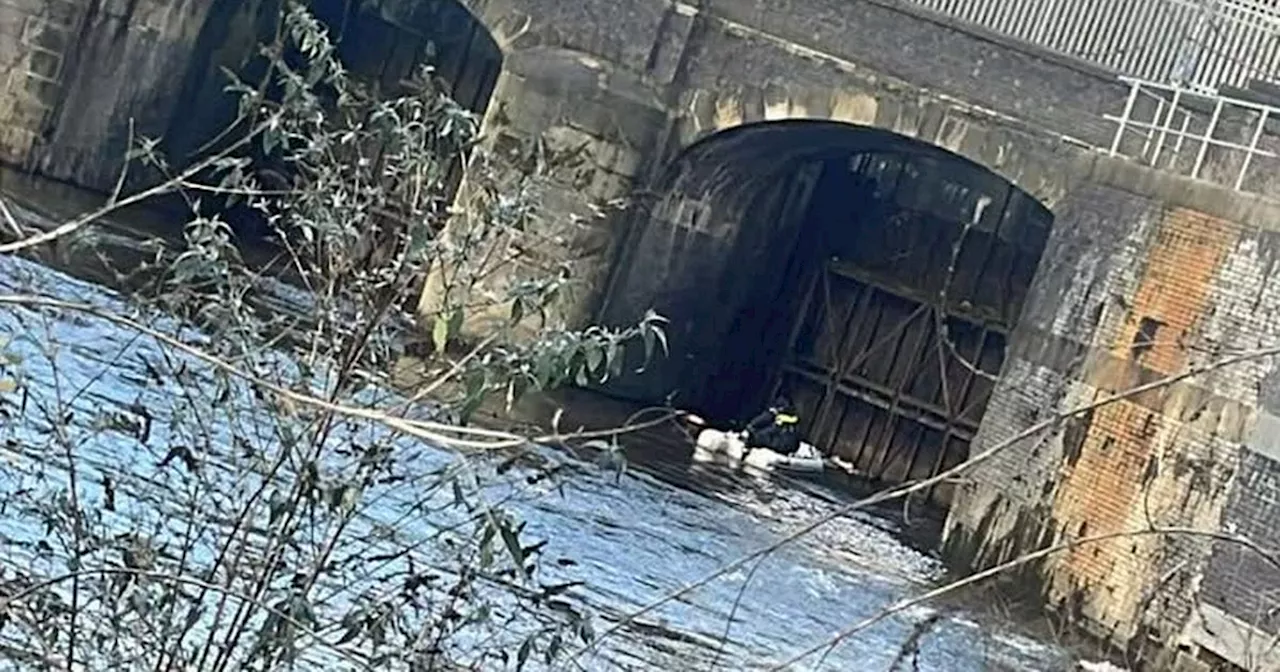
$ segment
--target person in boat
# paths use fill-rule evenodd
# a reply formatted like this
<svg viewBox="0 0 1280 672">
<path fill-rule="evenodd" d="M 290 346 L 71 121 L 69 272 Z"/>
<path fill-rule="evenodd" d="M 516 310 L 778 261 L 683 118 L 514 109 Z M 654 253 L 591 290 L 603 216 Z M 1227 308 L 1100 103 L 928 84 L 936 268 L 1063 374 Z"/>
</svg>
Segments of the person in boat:
<svg viewBox="0 0 1280 672">
<path fill-rule="evenodd" d="M 766 448 L 782 455 L 788 456 L 797 452 L 801 444 L 799 421 L 794 405 L 786 395 L 779 395 L 772 404 L 749 423 L 745 432 L 746 449 Z"/>
</svg>

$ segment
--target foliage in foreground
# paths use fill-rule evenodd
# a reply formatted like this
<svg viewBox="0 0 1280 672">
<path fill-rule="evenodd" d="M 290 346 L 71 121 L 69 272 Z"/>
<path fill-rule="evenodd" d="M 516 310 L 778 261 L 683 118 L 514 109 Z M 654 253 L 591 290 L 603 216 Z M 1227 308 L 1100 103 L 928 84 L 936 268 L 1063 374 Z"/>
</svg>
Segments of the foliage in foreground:
<svg viewBox="0 0 1280 672">
<path fill-rule="evenodd" d="M 5 469 L 0 475 L 0 553 L 0 655 L 20 669 L 216 670 L 281 668 L 425 670 L 550 663 L 571 638 L 590 639 L 590 621 L 565 595 L 573 584 L 540 582 L 538 549 L 506 504 L 546 485 L 541 474 L 513 471 L 488 455 L 519 442 L 434 421 L 465 422 L 486 397 L 513 403 L 530 391 L 620 374 L 626 346 L 641 343 L 649 354 L 664 346 L 661 318 L 651 315 L 635 328 L 568 330 L 546 315 L 571 278 L 567 270 L 519 263 L 538 230 L 538 167 L 521 174 L 495 164 L 478 143 L 476 118 L 449 99 L 428 71 L 403 95 L 382 99 L 348 76 L 319 22 L 294 4 L 280 17 L 282 41 L 262 50 L 270 64 L 267 85 L 236 81 L 246 139 L 260 144 L 259 160 L 229 153 L 212 162 L 213 171 L 174 184 L 192 208 L 185 249 L 175 257 L 159 254 L 144 273 L 150 284 L 126 303 L 87 292 L 95 310 L 129 318 L 165 336 L 127 339 L 95 317 L 54 309 L 15 312 L 3 326 L 14 334 L 0 371 Z M 445 396 L 433 418 L 384 387 L 385 374 L 400 358 L 418 284 L 431 267 L 447 269 L 443 309 L 427 320 L 435 377 L 422 386 Z M 262 214 L 285 251 L 279 263 L 301 286 L 293 289 L 244 266 L 229 227 L 207 204 L 228 194 Z M 509 324 L 482 342 L 457 344 L 466 314 L 495 305 L 509 309 Z M 261 156 L 289 176 L 285 188 L 261 188 Z M 451 172 L 462 165 L 467 178 L 458 209 L 450 210 Z M 161 171 L 169 171 L 150 140 L 136 153 Z M 177 346 L 180 341 L 232 365 L 243 377 Z M 515 340 L 514 327 L 538 317 L 535 338 Z M 500 293 L 484 281 L 500 273 L 514 277 Z M 421 441 L 426 435 L 459 449 L 447 454 Z"/>
</svg>

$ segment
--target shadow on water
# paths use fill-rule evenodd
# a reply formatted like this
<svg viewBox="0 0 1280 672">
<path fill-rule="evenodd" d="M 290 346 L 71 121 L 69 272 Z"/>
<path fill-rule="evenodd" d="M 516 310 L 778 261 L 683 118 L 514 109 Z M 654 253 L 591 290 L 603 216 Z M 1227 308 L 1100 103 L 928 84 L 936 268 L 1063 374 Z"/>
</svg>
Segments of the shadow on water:
<svg viewBox="0 0 1280 672">
<path fill-rule="evenodd" d="M 560 450 L 542 450 L 542 458 L 571 464 L 578 473 L 557 490 L 527 491 L 510 504 L 525 521 L 529 533 L 548 540 L 543 581 L 582 581 L 584 586 L 570 594 L 609 624 L 648 603 L 716 571 L 744 555 L 769 546 L 846 501 L 835 492 L 783 480 L 758 480 L 690 464 L 688 442 L 670 427 L 632 440 L 626 450 L 637 467 L 620 479 Z M 899 541 L 902 531 L 889 516 L 871 512 L 841 517 L 815 532 L 764 557 L 757 567 L 732 572 L 634 621 L 581 662 L 590 670 L 763 669 L 821 641 L 842 628 L 921 590 L 940 575 L 937 560 Z M 84 404 L 91 408 L 126 408 L 147 392 L 139 388 L 146 375 L 139 356 L 157 356 L 155 346 L 101 322 L 60 314 L 52 327 L 65 343 L 87 345 L 59 349 L 56 374 L 85 389 Z M 1047 671 L 1072 669 L 1064 651 L 950 609 L 921 642 L 917 669 L 938 672 L 1001 670 Z M 819 670 L 886 670 L 917 624 L 939 612 L 921 606 L 886 619 L 835 648 Z M 11 257 L 0 257 L 0 293 L 25 292 L 32 282 L 49 296 L 98 304 L 120 302 L 119 296 L 39 265 Z M 101 470 L 118 472 L 122 480 L 135 476 L 139 466 L 159 460 L 154 449 L 103 436 L 85 449 Z M 0 335 L 16 337 L 39 317 L 27 310 L 0 310 Z M 430 534 L 431 520 L 407 520 L 388 503 L 385 511 L 372 510 L 372 517 Z M 450 454 L 418 444 L 424 461 L 447 463 Z M 0 555 L 5 563 L 20 561 L 5 540 L 16 531 L 0 533 Z M 51 377 L 55 371 L 34 366 L 28 375 Z M 20 454 L 7 459 L 40 459 L 38 455 Z"/>
</svg>

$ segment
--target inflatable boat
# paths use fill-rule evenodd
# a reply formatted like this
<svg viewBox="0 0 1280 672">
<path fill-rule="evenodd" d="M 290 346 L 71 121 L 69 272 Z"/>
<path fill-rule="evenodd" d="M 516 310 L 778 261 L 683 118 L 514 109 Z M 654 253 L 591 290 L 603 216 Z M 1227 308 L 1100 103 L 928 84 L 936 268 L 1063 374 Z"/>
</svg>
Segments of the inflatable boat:
<svg viewBox="0 0 1280 672">
<path fill-rule="evenodd" d="M 825 464 L 822 456 L 814 446 L 803 441 L 798 451 L 792 455 L 783 455 L 767 448 L 753 448 L 748 451 L 742 433 L 728 432 L 708 428 L 700 431 L 697 436 L 694 454 L 694 461 L 720 464 L 736 469 L 742 468 L 763 472 L 817 473 L 823 471 Z"/>
</svg>

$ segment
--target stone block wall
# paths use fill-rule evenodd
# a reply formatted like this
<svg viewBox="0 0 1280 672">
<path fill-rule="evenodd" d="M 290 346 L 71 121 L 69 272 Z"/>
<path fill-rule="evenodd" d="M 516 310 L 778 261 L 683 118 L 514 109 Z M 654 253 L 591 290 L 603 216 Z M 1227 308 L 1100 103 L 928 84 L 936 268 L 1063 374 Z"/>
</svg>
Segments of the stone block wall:
<svg viewBox="0 0 1280 672">
<path fill-rule="evenodd" d="M 80 0 L 13 0 L 0 5 L 0 73 L 0 120 L 0 159 L 14 163 L 22 163 L 37 140 L 46 131 L 50 115 L 57 106 L 61 89 L 60 82 L 68 55 L 73 46 L 87 3 Z"/>
<path fill-rule="evenodd" d="M 135 137 L 163 138 L 174 116 L 182 114 L 180 95 L 185 76 L 195 54 L 196 39 L 217 0 L 80 0 L 84 7 L 79 39 L 68 53 L 61 77 L 61 91 L 41 142 L 34 146 L 25 163 L 44 175 L 100 191 L 109 191 L 117 181 L 132 132 Z"/>
<path fill-rule="evenodd" d="M 106 192 L 115 184 L 125 155 L 131 126 L 137 136 L 162 137 L 178 104 L 178 92 L 204 18 L 214 0 L 8 0 L 0 4 L 0 161 L 79 186 Z"/>
<path fill-rule="evenodd" d="M 705 4 L 708 15 L 749 29 L 751 33 L 772 36 L 775 43 L 791 43 L 793 56 L 803 56 L 803 47 L 857 65 L 863 73 L 908 81 L 921 90 L 960 98 L 975 105 L 1067 136 L 1095 144 L 1109 141 L 1112 128 L 1100 115 L 1117 111 L 1127 91 L 1110 74 L 1095 66 L 892 0 L 810 0 L 783 2 L 768 0 L 711 0 Z"/>
<path fill-rule="evenodd" d="M 650 149 L 659 142 L 667 119 L 661 101 L 651 87 L 632 74 L 573 50 L 535 47 L 508 56 L 483 125 L 499 160 L 516 166 L 519 153 L 537 144 L 552 168 L 538 179 L 539 225 L 522 244 L 521 257 L 488 276 L 478 291 L 496 298 L 531 269 L 552 269 L 564 263 L 570 270 L 570 285 L 550 312 L 553 324 L 579 326 L 591 321 L 603 292 L 624 231 L 621 203 L 632 194 L 637 176 L 651 158 Z M 509 317 L 510 307 L 504 304 L 468 316 L 463 329 L 469 335 L 482 334 Z M 418 313 L 429 319 L 439 309 L 443 269 L 435 269 L 428 278 Z"/>
<path fill-rule="evenodd" d="M 1218 642 L 1225 643 L 1235 659 L 1256 661 L 1255 669 L 1275 669 L 1280 663 L 1280 655 L 1268 645 L 1280 625 L 1276 611 L 1280 601 L 1280 573 L 1272 560 L 1247 547 L 1222 541 L 1214 544 L 1202 584 L 1200 607 L 1193 613 L 1189 633 L 1190 640 L 1212 647 Z M 1226 532 L 1243 536 L 1271 551 L 1280 547 L 1280 462 L 1275 457 L 1250 450 L 1241 453 L 1236 479 L 1223 513 L 1223 528 Z"/>
<path fill-rule="evenodd" d="M 1106 144 L 1110 127 L 1100 117 L 1123 102 L 1124 89 L 1103 72 L 907 9 L 891 0 L 709 0 L 695 5 L 654 0 L 476 0 L 470 3 L 504 49 L 504 71 L 489 110 L 487 128 L 496 143 L 541 139 L 554 151 L 584 150 L 585 163 L 550 176 L 544 185 L 547 227 L 540 233 L 538 255 L 574 266 L 580 284 L 563 309 L 564 321 L 581 322 L 607 293 L 611 266 L 648 213 L 629 220 L 599 216 L 597 205 L 660 185 L 658 168 L 677 152 L 712 133 L 758 121 L 820 118 L 892 130 L 968 157 L 1007 177 L 1054 209 L 1057 222 L 974 449 L 979 452 L 1082 403 L 1242 350 L 1280 342 L 1280 291 L 1273 280 L 1280 251 L 1280 208 L 1251 198 L 1084 156 L 1078 145 Z M 965 567 L 989 565 L 1056 541 L 1163 525 L 1245 533 L 1260 544 L 1280 544 L 1275 487 L 1280 456 L 1280 383 L 1271 360 L 1258 360 L 1068 418 L 987 461 L 959 493 L 949 527 L 948 554 Z M 86 187 L 107 191 L 115 181 L 130 133 L 159 136 L 181 110 L 183 81 L 198 58 L 207 17 L 232 0 L 5 0 L 0 6 L 0 160 Z M 1070 605 L 1122 641 L 1149 637 L 1207 646 L 1232 659 L 1251 654 L 1252 635 L 1224 640 L 1223 623 L 1247 634 L 1276 628 L 1260 617 L 1280 579 L 1237 546 L 1195 535 L 1144 536 L 1079 547 L 1036 568 L 1052 599 Z"/>
<path fill-rule="evenodd" d="M 1274 288 L 1274 247 L 1280 239 L 1280 207 L 1236 195 L 1230 198 L 1195 192 L 1183 181 L 1130 169 L 1128 179 L 1100 170 L 1070 193 L 1057 210 L 1057 221 L 1003 373 L 974 448 L 975 454 L 1056 417 L 1063 419 L 977 467 L 958 496 L 948 524 L 946 552 L 953 562 L 970 567 L 992 566 L 1026 552 L 1073 540 L 1112 535 L 1056 554 L 1027 576 L 1048 598 L 1120 644 L 1173 643 L 1204 647 L 1232 661 L 1241 650 L 1204 626 L 1206 608 L 1215 609 L 1221 623 L 1257 623 L 1258 588 L 1280 583 L 1280 570 L 1238 544 L 1215 542 L 1213 535 L 1245 533 L 1257 543 L 1280 543 L 1280 533 L 1266 522 L 1280 514 L 1264 483 L 1279 467 L 1280 451 L 1266 455 L 1272 435 L 1266 396 L 1275 385 L 1275 357 L 1249 360 L 1076 414 L 1071 411 L 1129 389 L 1217 362 L 1232 354 L 1280 345 L 1280 295 Z"/>
</svg>

